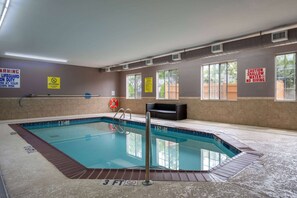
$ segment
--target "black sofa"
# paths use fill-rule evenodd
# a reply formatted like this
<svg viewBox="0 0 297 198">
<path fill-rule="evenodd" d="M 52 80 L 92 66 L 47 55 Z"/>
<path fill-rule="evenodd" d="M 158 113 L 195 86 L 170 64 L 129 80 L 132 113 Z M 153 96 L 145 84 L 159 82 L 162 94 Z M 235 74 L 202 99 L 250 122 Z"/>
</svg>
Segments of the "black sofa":
<svg viewBox="0 0 297 198">
<path fill-rule="evenodd" d="M 178 120 L 187 119 L 187 105 L 185 104 L 173 104 L 155 103 L 149 103 L 147 104 L 146 105 L 146 112 L 148 112 L 148 110 L 151 114 L 151 117 L 164 119 L 173 120 Z"/>
</svg>

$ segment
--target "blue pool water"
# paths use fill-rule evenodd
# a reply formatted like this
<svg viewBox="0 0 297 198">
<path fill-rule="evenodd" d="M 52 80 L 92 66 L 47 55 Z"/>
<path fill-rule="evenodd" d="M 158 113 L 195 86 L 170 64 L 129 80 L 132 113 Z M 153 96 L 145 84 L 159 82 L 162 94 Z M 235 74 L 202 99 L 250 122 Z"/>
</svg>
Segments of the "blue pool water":
<svg viewBox="0 0 297 198">
<path fill-rule="evenodd" d="M 63 121 L 58 121 L 28 124 L 24 124 L 23 127 L 88 168 L 107 168 L 111 169 L 120 168 L 125 168 L 144 167 L 145 163 L 145 125 L 141 123 L 125 122 L 118 125 L 112 119 L 106 118 L 94 118 L 90 119 Z M 198 132 L 194 133 L 184 130 L 180 130 L 172 128 L 152 125 L 151 142 L 151 166 L 157 169 L 188 170 L 208 170 L 227 159 L 236 155 L 239 151 L 232 147 L 216 139 L 211 135 Z"/>
</svg>

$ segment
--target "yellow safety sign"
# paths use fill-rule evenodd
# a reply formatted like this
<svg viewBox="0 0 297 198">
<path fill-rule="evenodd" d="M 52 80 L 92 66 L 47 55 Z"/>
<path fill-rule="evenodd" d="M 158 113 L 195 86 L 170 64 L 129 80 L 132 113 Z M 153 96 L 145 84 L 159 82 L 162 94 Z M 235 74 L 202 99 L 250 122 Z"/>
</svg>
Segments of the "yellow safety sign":
<svg viewBox="0 0 297 198">
<path fill-rule="evenodd" d="M 145 80 L 145 93 L 152 93 L 153 91 L 153 77 L 146 77 Z"/>
<path fill-rule="evenodd" d="M 49 89 L 60 89 L 61 85 L 60 87 L 60 77 L 56 77 L 48 76 L 47 82 L 48 88 Z"/>
</svg>

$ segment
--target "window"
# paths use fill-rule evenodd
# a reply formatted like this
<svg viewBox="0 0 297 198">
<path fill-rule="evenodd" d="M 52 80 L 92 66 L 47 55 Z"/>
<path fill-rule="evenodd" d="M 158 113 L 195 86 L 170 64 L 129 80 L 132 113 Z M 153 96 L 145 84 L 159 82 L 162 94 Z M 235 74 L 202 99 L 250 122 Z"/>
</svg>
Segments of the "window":
<svg viewBox="0 0 297 198">
<path fill-rule="evenodd" d="M 168 141 L 156 138 L 156 143 L 157 160 L 157 164 L 166 168 L 174 170 L 179 170 L 179 143 Z"/>
<path fill-rule="evenodd" d="M 290 53 L 292 54 L 279 55 L 275 57 L 276 77 L 276 100 L 295 100 L 296 98 L 296 54 L 294 53 Z"/>
<path fill-rule="evenodd" d="M 213 64 L 205 65 L 201 67 L 201 98 L 205 100 L 211 99 L 214 100 L 236 100 L 237 98 L 237 62 L 227 62 L 225 63 Z"/>
<path fill-rule="evenodd" d="M 130 132 L 126 134 L 126 153 L 130 155 L 138 158 L 142 158 L 142 135 Z"/>
<path fill-rule="evenodd" d="M 216 166 L 224 161 L 229 158 L 226 154 L 224 154 L 208 150 L 204 149 L 201 149 L 201 162 L 202 170 L 208 170 Z"/>
<path fill-rule="evenodd" d="M 161 70 L 157 72 L 157 99 L 173 99 L 177 100 L 179 97 L 179 95 L 178 70 L 174 69 L 176 70 Z"/>
<path fill-rule="evenodd" d="M 140 99 L 141 97 L 142 89 L 141 74 L 128 74 L 126 78 L 126 98 L 129 99 Z"/>
</svg>

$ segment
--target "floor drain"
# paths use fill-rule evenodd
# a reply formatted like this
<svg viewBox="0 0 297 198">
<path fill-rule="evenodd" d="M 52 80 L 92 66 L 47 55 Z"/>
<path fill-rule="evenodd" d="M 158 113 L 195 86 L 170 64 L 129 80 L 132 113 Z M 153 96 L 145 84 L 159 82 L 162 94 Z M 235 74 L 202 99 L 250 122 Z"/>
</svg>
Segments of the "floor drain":
<svg viewBox="0 0 297 198">
<path fill-rule="evenodd" d="M 16 135 L 18 133 L 16 132 L 10 132 L 10 135 Z"/>
<path fill-rule="evenodd" d="M 26 146 L 24 147 L 25 151 L 29 154 L 36 152 L 36 149 L 34 148 L 30 145 L 31 146 Z"/>
</svg>

